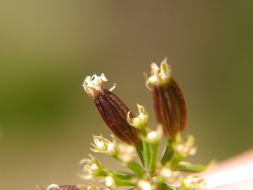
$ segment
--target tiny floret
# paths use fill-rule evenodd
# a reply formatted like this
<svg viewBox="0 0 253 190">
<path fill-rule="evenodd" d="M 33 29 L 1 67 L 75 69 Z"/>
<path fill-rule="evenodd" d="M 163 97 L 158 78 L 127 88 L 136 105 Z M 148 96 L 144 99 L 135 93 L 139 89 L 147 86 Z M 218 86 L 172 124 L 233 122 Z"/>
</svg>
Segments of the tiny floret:
<svg viewBox="0 0 253 190">
<path fill-rule="evenodd" d="M 94 144 L 90 144 L 94 147 L 91 148 L 92 151 L 97 152 L 104 153 L 109 155 L 113 155 L 115 153 L 116 149 L 116 141 L 114 137 L 113 136 L 113 140 L 112 142 L 105 138 L 101 135 L 99 136 L 95 136 L 94 134 L 93 138 Z"/>
<path fill-rule="evenodd" d="M 139 189 L 142 190 L 152 190 L 153 189 L 151 183 L 145 180 L 140 180 L 137 185 L 138 185 Z"/>
<path fill-rule="evenodd" d="M 148 132 L 146 136 L 145 140 L 150 143 L 156 143 L 160 141 L 162 139 L 163 135 L 162 127 L 159 125 L 158 124 L 157 130 L 153 130 Z"/>
<path fill-rule="evenodd" d="M 177 171 L 173 171 L 169 168 L 165 166 L 161 168 L 159 172 L 159 176 L 161 176 L 167 183 L 172 184 L 178 181 L 179 172 Z"/>
<path fill-rule="evenodd" d="M 188 136 L 188 138 L 186 142 L 184 142 L 180 139 L 176 141 L 178 141 L 175 146 L 176 152 L 182 156 L 185 157 L 194 155 L 196 153 L 197 149 L 194 145 L 194 141 L 195 141 L 193 136 Z"/>
<path fill-rule="evenodd" d="M 124 163 L 128 163 L 132 161 L 136 158 L 136 151 L 134 146 L 132 145 L 128 145 L 124 143 L 120 143 L 118 146 L 118 156 L 120 160 Z"/>
<path fill-rule="evenodd" d="M 172 176 L 172 172 L 169 168 L 163 167 L 160 171 L 160 176 L 164 178 L 170 178 Z"/>
<path fill-rule="evenodd" d="M 205 190 L 207 189 L 205 180 L 200 178 L 196 176 L 188 176 L 183 182 L 183 186 L 188 189 L 191 190 Z"/>
<path fill-rule="evenodd" d="M 100 171 L 102 171 L 103 168 L 101 164 L 94 156 L 90 155 L 89 154 L 90 158 L 88 158 L 81 160 L 80 164 L 83 165 L 83 173 L 85 174 L 81 175 L 86 179 L 90 179 L 97 176 L 98 175 Z"/>
<path fill-rule="evenodd" d="M 48 186 L 46 190 L 61 190 L 60 186 L 56 184 L 52 184 Z"/>
<path fill-rule="evenodd" d="M 105 185 L 108 187 L 114 187 L 115 185 L 115 181 L 113 177 L 111 176 L 107 176 L 105 179 Z"/>
<path fill-rule="evenodd" d="M 148 119 L 148 113 L 142 105 L 137 104 L 137 108 L 138 108 L 139 115 L 136 117 L 131 118 L 130 116 L 131 112 L 128 112 L 127 118 L 128 122 L 130 125 L 141 129 L 147 125 Z"/>
</svg>

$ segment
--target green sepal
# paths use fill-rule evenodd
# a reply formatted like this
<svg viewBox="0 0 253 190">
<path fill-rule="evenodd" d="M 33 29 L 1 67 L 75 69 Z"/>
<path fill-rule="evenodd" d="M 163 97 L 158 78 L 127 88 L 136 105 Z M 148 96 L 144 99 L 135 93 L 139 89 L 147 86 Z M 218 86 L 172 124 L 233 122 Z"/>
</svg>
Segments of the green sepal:
<svg viewBox="0 0 253 190">
<path fill-rule="evenodd" d="M 135 146 L 136 148 L 137 153 L 141 161 L 142 165 L 146 166 L 145 165 L 145 159 L 144 150 L 143 141 L 141 140 L 139 140 Z"/>
<path fill-rule="evenodd" d="M 102 170 L 98 170 L 95 175 L 95 176 L 100 177 L 107 176 L 108 174 L 106 170 L 104 169 L 100 169 Z"/>
<path fill-rule="evenodd" d="M 185 158 L 179 155 L 174 155 L 174 156 L 171 161 L 166 164 L 170 166 L 169 167 L 173 170 L 177 167 L 178 163 L 179 163 L 185 159 Z"/>
<path fill-rule="evenodd" d="M 116 185 L 119 186 L 135 186 L 135 183 L 131 180 L 123 179 L 115 178 Z"/>
<path fill-rule="evenodd" d="M 108 172 L 112 174 L 114 176 L 121 179 L 130 179 L 136 175 L 130 173 L 118 171 L 108 169 Z"/>
<path fill-rule="evenodd" d="M 188 172 L 197 173 L 205 171 L 207 168 L 206 166 L 202 165 L 193 164 L 186 162 L 180 162 L 182 163 L 178 163 L 176 167 L 175 166 L 174 170 L 179 171 Z"/>
</svg>

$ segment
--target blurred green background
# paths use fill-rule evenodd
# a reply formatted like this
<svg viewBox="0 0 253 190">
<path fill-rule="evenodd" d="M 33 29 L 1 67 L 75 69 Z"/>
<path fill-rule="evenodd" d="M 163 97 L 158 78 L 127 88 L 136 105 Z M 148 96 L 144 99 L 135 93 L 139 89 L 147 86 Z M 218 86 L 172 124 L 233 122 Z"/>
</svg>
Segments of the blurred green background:
<svg viewBox="0 0 253 190">
<path fill-rule="evenodd" d="M 220 161 L 252 148 L 253 122 L 252 110 L 253 100 L 253 1 L 220 1 L 216 0 L 208 1 L 199 0 L 189 1 L 141 1 L 55 0 L 35 1 L 1 0 L 0 5 L 0 146 L 0 190 L 18 190 L 34 189 L 37 184 L 46 185 L 51 183 L 72 184 L 83 182 L 76 176 L 79 170 L 78 161 L 89 152 L 89 144 L 92 140 L 92 134 L 102 134 L 109 137 L 110 132 L 100 118 L 92 101 L 83 91 L 81 84 L 86 75 L 104 72 L 109 79 L 108 88 L 117 82 L 116 92 L 134 111 L 136 103 L 143 104 L 151 112 L 152 108 L 150 92 L 144 87 L 143 71 L 149 72 L 150 62 L 159 62 L 166 56 L 173 69 L 173 74 L 183 89 L 187 101 L 189 116 L 187 132 L 196 136 L 199 151 L 194 161 L 205 163 L 214 159 Z M 151 114 L 151 123 L 154 123 L 153 114 Z"/>
</svg>

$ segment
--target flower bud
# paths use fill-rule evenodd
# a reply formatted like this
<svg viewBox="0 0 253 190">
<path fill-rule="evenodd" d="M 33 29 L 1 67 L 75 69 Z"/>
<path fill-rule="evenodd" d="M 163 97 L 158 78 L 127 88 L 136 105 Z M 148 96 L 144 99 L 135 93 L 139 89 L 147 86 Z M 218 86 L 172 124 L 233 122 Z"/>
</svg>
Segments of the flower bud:
<svg viewBox="0 0 253 190">
<path fill-rule="evenodd" d="M 184 189 L 194 189 L 203 190 L 207 190 L 206 181 L 197 176 L 188 176 L 187 178 L 182 181 L 182 186 L 186 188 Z"/>
<path fill-rule="evenodd" d="M 96 177 L 101 176 L 101 175 L 103 172 L 103 167 L 102 165 L 94 156 L 90 155 L 89 154 L 90 158 L 86 158 L 81 160 L 80 162 L 80 166 L 81 164 L 83 168 L 83 173 L 82 175 L 84 179 L 93 179 L 91 178 Z"/>
<path fill-rule="evenodd" d="M 152 188 L 152 185 L 149 181 L 141 179 L 142 180 L 139 180 L 137 184 L 138 188 L 138 189 L 143 190 L 151 190 L 155 188 Z"/>
<path fill-rule="evenodd" d="M 118 157 L 120 161 L 127 164 L 128 163 L 129 163 L 135 159 L 136 157 L 137 156 L 135 147 L 133 145 L 129 145 L 121 143 L 117 145 L 118 153 Z"/>
<path fill-rule="evenodd" d="M 128 144 L 137 144 L 138 138 L 137 129 L 133 127 L 128 123 L 127 119 L 129 108 L 112 92 L 112 89 L 109 90 L 104 88 L 104 84 L 107 80 L 103 73 L 101 76 L 93 75 L 92 77 L 88 76 L 86 78 L 83 85 L 84 89 L 87 93 L 89 95 L 93 98 L 102 118 L 111 130 L 117 137 L 123 141 Z M 130 117 L 133 117 L 133 115 L 130 111 Z"/>
<path fill-rule="evenodd" d="M 106 178 L 105 176 L 104 182 L 107 187 L 111 188 L 115 188 L 116 187 L 116 183 L 114 178 L 111 176 L 107 176 Z"/>
<path fill-rule="evenodd" d="M 166 58 L 161 62 L 160 69 L 155 63 L 151 64 L 151 76 L 147 79 L 146 84 L 149 89 L 151 89 L 153 96 L 153 104 L 156 118 L 158 123 L 160 123 L 163 127 L 164 135 L 167 137 L 175 137 L 179 133 L 183 132 L 185 128 L 186 124 L 186 106 L 184 98 L 181 90 L 175 80 L 171 76 L 171 70 L 167 63 Z"/>
<path fill-rule="evenodd" d="M 148 142 L 152 144 L 157 143 L 162 139 L 162 136 L 163 134 L 161 126 L 159 125 L 157 129 L 158 130 L 152 130 L 147 132 L 146 137 L 143 138 Z"/>
<path fill-rule="evenodd" d="M 114 137 L 113 136 L 113 141 L 110 141 L 102 136 L 103 135 L 97 136 L 93 135 L 95 136 L 93 136 L 94 144 L 92 144 L 93 148 L 91 150 L 95 152 L 106 153 L 104 154 L 112 155 L 116 154 L 116 141 Z"/>
<path fill-rule="evenodd" d="M 47 189 L 48 190 L 61 190 L 60 186 L 56 184 L 52 184 L 48 186 Z"/>
<path fill-rule="evenodd" d="M 194 145 L 195 140 L 193 136 L 188 136 L 187 140 L 184 142 L 182 138 L 179 136 L 177 136 L 176 139 L 174 146 L 175 150 L 176 153 L 183 157 L 186 157 L 194 155 L 196 153 L 197 149 Z"/>
</svg>

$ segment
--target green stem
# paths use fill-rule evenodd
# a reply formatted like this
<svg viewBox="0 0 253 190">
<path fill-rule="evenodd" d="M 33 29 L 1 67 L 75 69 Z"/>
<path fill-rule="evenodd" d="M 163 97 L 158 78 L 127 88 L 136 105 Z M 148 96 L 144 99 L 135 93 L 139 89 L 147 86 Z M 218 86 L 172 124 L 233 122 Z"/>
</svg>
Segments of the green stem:
<svg viewBox="0 0 253 190">
<path fill-rule="evenodd" d="M 145 164 L 144 158 L 143 155 L 144 157 L 143 152 L 144 151 L 143 148 L 144 148 L 143 145 L 143 141 L 139 140 L 141 141 L 137 142 L 137 144 L 135 145 L 137 153 L 143 165 Z"/>
<path fill-rule="evenodd" d="M 144 165 L 146 169 L 148 166 L 148 165 L 150 158 L 150 151 L 149 144 L 147 142 L 143 141 L 143 151 Z"/>
<path fill-rule="evenodd" d="M 150 144 L 150 158 L 149 162 L 148 167 L 150 174 L 154 174 L 156 169 L 157 154 L 158 148 L 159 143 L 153 143 L 155 144 Z"/>
</svg>

